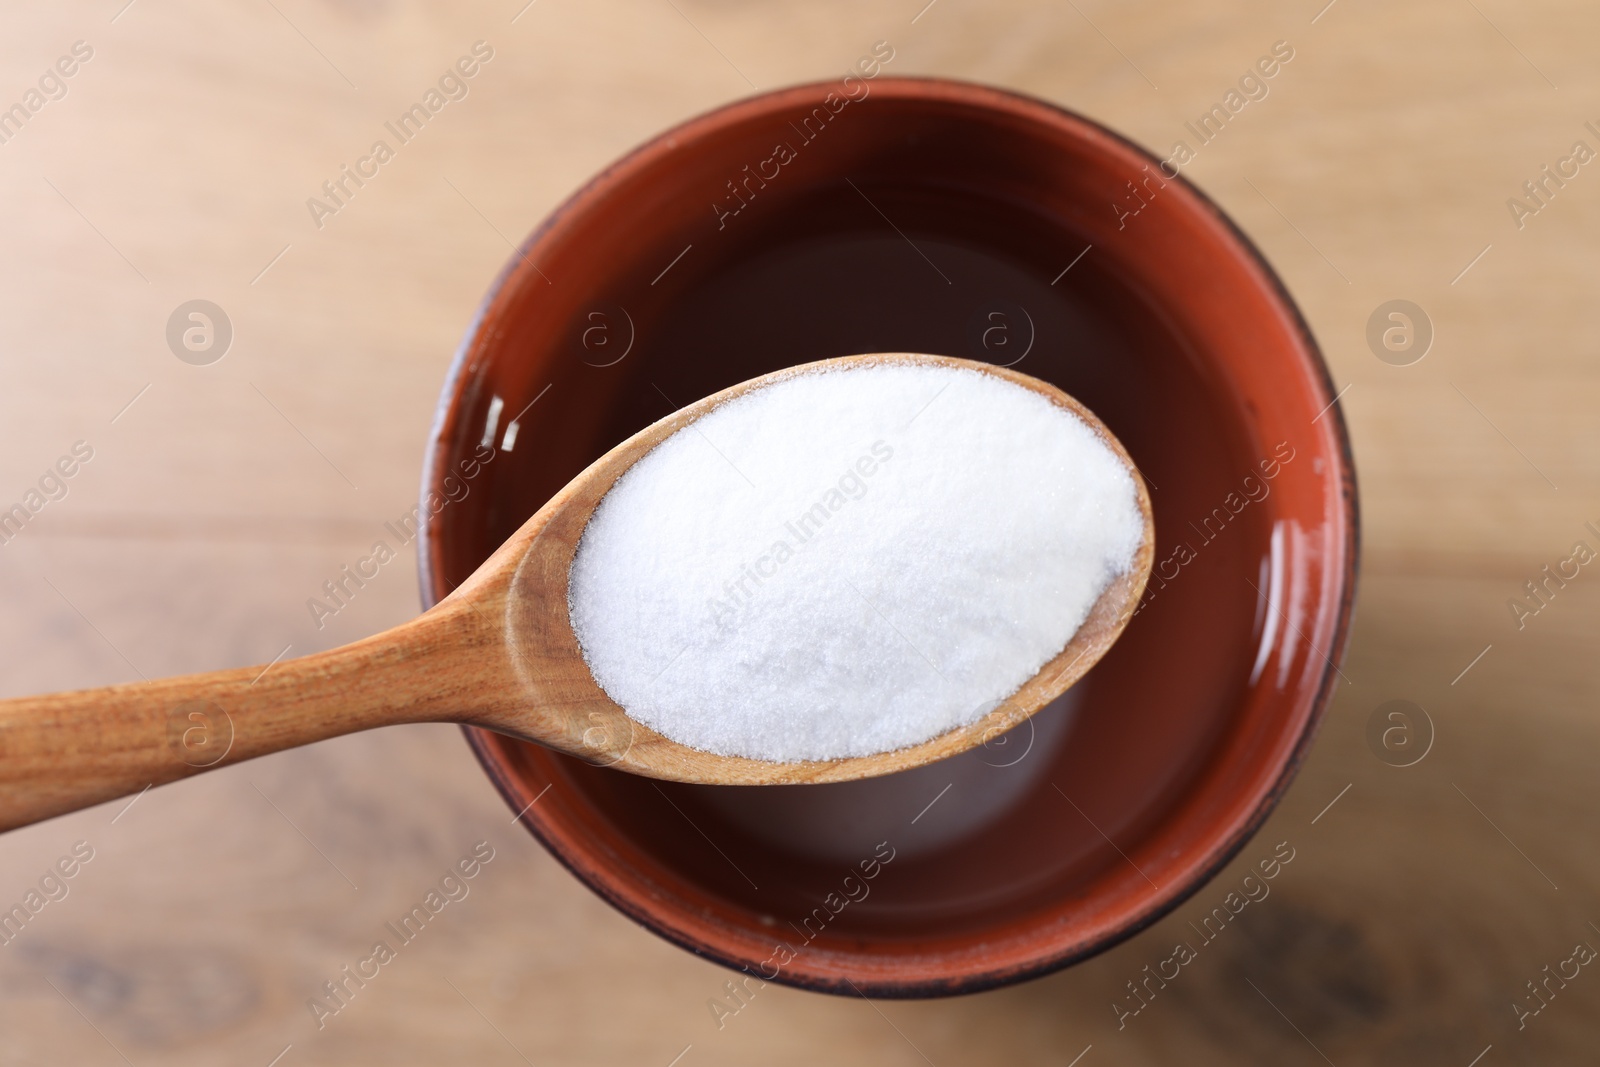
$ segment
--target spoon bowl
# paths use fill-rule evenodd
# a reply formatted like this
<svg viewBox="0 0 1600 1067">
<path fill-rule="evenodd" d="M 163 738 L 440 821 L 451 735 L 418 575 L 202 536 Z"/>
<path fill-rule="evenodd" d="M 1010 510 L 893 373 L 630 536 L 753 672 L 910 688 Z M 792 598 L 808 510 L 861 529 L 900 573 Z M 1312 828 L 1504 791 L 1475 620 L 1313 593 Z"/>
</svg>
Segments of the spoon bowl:
<svg viewBox="0 0 1600 1067">
<path fill-rule="evenodd" d="M 276 664 L 0 702 L 0 830 L 16 827 L 220 766 L 355 731 L 400 723 L 452 722 L 476 725 L 647 777 L 700 784 L 751 785 L 835 782 L 894 773 L 966 751 L 1005 732 L 1048 704 L 1082 677 L 1109 649 L 1130 620 L 1148 579 L 1154 552 L 1154 522 L 1143 480 L 1121 444 L 1093 414 L 1058 388 L 1013 370 L 947 357 L 896 353 L 842 357 L 755 378 L 698 401 L 649 426 L 598 459 L 554 496 L 451 594 L 415 620 L 342 648 Z M 795 374 L 885 362 L 907 362 L 969 369 L 999 377 L 1035 392 L 1081 419 L 1118 457 L 1133 477 L 1144 532 L 1131 565 L 1108 585 L 1062 651 L 983 717 L 914 746 L 868 756 L 784 763 L 710 753 L 680 744 L 629 717 L 594 680 L 571 626 L 567 592 L 571 566 L 588 519 L 617 480 L 660 443 L 728 400 Z"/>
</svg>

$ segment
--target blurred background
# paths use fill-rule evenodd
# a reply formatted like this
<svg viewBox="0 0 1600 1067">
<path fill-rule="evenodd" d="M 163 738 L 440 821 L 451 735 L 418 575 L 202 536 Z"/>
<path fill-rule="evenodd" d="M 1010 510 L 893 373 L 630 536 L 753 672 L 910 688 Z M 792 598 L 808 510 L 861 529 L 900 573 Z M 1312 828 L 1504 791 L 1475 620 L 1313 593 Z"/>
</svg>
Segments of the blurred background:
<svg viewBox="0 0 1600 1067">
<path fill-rule="evenodd" d="M 731 975 L 644 932 L 589 893 L 513 822 L 453 727 L 398 727 L 242 765 L 0 837 L 0 907 L 20 902 L 52 871 L 73 869 L 21 933 L 0 946 L 0 1063 L 220 1063 L 937 1064 L 1473 1064 L 1589 1062 L 1600 1025 L 1600 981 L 1577 946 L 1600 946 L 1600 743 L 1593 664 L 1600 577 L 1573 560 L 1575 541 L 1600 550 L 1600 368 L 1590 314 L 1600 217 L 1600 77 L 1591 4 L 1487 0 L 1129 3 L 1112 0 L 863 2 L 255 0 L 223 5 L 107 0 L 7 8 L 0 21 L 0 296 L 0 504 L 38 512 L 0 543 L 0 696 L 18 695 L 254 663 L 326 649 L 404 621 L 418 610 L 414 544 L 333 617 L 315 620 L 305 603 L 415 504 L 424 441 L 449 358 L 511 246 L 596 170 L 662 128 L 756 90 L 839 76 L 878 40 L 893 44 L 889 74 L 939 74 L 1019 89 L 1089 115 L 1163 155 L 1279 41 L 1294 57 L 1184 170 L 1257 241 L 1301 305 L 1326 353 L 1355 444 L 1364 522 L 1362 586 L 1342 685 L 1309 761 L 1265 829 L 1215 882 L 1153 929 L 1070 971 L 1005 990 L 943 1002 L 866 1003 L 769 986 L 731 1019 L 709 1009 Z M 1112 1003 L 1279 841 L 1296 850 L 1270 895 L 1121 1029 Z M 469 892 L 322 1027 L 306 1003 L 481 841 L 493 851 Z M 475 54 L 476 71 L 427 126 L 337 204 L 323 191 L 457 62 Z"/>
</svg>

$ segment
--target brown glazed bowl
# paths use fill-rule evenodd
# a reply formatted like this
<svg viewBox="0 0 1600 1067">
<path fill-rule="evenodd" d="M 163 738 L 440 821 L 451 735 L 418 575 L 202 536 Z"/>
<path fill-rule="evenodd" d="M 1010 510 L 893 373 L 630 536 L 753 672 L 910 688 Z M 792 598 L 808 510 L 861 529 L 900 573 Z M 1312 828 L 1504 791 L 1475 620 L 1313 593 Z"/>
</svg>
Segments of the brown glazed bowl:
<svg viewBox="0 0 1600 1067">
<path fill-rule="evenodd" d="M 717 788 L 662 783 L 609 770 L 493 733 L 468 728 L 468 740 L 513 812 L 578 878 L 630 917 L 690 951 L 768 979 L 823 991 L 906 998 L 971 992 L 1040 975 L 1101 951 L 1149 925 L 1197 890 L 1246 844 L 1287 788 L 1331 696 L 1350 618 L 1357 554 L 1356 494 L 1347 437 L 1324 364 L 1303 320 L 1263 257 L 1203 194 L 1134 145 L 1084 118 L 1012 92 L 940 80 L 856 77 L 762 94 L 677 126 L 610 166 L 542 223 L 492 286 L 457 355 L 439 405 L 423 483 L 433 514 L 421 545 L 424 601 L 444 597 L 560 487 L 613 445 L 678 406 L 767 371 L 828 357 L 879 351 L 924 352 L 999 362 L 1055 383 L 1099 414 L 1147 476 L 1157 523 L 1157 562 L 1143 605 L 1116 646 L 1059 704 L 974 753 L 880 780 L 820 786 Z M 495 450 L 461 497 L 460 463 Z"/>
</svg>

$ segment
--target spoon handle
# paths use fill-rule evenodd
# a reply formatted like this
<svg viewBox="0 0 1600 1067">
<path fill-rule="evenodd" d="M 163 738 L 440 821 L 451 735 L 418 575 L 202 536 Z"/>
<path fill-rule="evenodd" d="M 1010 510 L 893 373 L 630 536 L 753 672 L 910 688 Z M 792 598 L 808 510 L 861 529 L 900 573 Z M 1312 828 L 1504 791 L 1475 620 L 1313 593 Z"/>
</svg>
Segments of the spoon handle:
<svg viewBox="0 0 1600 1067">
<path fill-rule="evenodd" d="M 210 769 L 356 731 L 389 724 L 425 721 L 464 721 L 483 706 L 484 670 L 462 670 L 463 661 L 486 665 L 491 629 L 458 602 L 447 602 L 418 619 L 355 644 L 274 664 L 0 701 L 0 832 L 96 804 Z"/>
</svg>

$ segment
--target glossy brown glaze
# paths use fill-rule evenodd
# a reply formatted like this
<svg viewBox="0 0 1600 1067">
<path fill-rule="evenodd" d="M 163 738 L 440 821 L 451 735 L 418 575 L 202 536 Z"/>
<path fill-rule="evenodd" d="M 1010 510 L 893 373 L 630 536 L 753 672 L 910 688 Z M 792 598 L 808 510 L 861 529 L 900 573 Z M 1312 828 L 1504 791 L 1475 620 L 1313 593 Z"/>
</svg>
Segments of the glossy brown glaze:
<svg viewBox="0 0 1600 1067">
<path fill-rule="evenodd" d="M 940 779 L 942 763 L 872 783 L 739 789 L 670 785 L 619 774 L 481 730 L 468 737 L 510 805 L 528 826 L 574 873 L 627 914 L 694 952 L 798 986 L 879 996 L 930 996 L 987 988 L 1061 967 L 1129 936 L 1189 896 L 1250 837 L 1286 787 L 1335 685 L 1353 595 L 1357 537 L 1353 467 L 1337 406 L 1320 357 L 1297 311 L 1256 251 L 1199 191 L 1158 171 L 1155 159 L 1094 124 L 1040 102 L 977 86 L 930 80 L 877 79 L 866 98 L 829 112 L 830 85 L 803 86 L 746 100 L 672 130 L 609 168 L 550 217 L 504 271 L 468 333 L 442 397 L 424 488 L 487 439 L 503 452 L 485 471 L 492 487 L 444 510 L 424 534 L 424 599 L 442 598 L 586 463 L 673 407 L 781 366 L 865 351 L 924 351 L 1001 362 L 1058 385 L 1097 413 L 1124 444 L 1150 484 L 1157 523 L 1156 565 L 1142 607 L 1115 648 L 1074 690 L 1074 705 L 1023 738 L 1015 731 Z M 1131 182 L 1147 206 L 1129 216 Z M 792 158 L 771 171 L 778 142 Z"/>
</svg>

